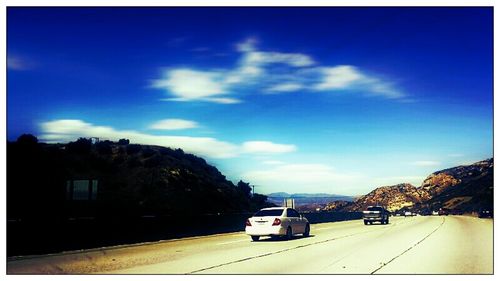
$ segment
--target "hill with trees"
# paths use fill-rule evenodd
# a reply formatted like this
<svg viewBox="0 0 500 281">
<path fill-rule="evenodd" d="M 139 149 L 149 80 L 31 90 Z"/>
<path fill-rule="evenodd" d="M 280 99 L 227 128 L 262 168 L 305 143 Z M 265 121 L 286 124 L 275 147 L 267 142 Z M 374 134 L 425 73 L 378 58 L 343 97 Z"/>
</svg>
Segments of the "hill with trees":
<svg viewBox="0 0 500 281">
<path fill-rule="evenodd" d="M 201 158 L 178 149 L 147 145 L 131 144 L 126 138 L 115 142 L 81 138 L 66 144 L 51 144 L 39 143 L 36 137 L 29 135 L 23 135 L 15 142 L 7 142 L 7 205 L 9 218 L 20 218 L 84 216 L 122 216 L 211 214 L 251 212 L 271 204 L 266 201 L 267 197 L 259 194 L 252 195 L 250 184 L 242 181 L 235 184 L 228 180 L 221 172 Z"/>
</svg>

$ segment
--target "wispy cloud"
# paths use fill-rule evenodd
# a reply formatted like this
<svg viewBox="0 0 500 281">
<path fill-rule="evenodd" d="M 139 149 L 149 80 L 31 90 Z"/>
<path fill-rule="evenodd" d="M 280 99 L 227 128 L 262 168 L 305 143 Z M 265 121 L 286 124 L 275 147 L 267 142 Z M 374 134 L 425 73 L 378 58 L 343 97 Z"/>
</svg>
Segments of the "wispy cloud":
<svg viewBox="0 0 500 281">
<path fill-rule="evenodd" d="M 285 162 L 276 160 L 268 160 L 261 162 L 266 165 L 281 165 L 285 164 Z"/>
<path fill-rule="evenodd" d="M 240 93 L 242 88 L 249 86 L 259 89 L 264 93 L 284 93 L 302 90 L 321 92 L 328 92 L 357 90 L 363 92 L 367 96 L 377 96 L 389 99 L 408 100 L 404 94 L 397 90 L 391 81 L 387 81 L 361 71 L 358 67 L 351 65 L 321 66 L 309 55 L 300 53 L 291 53 L 272 51 L 262 51 L 257 48 L 257 39 L 249 38 L 235 45 L 237 50 L 241 55 L 234 68 L 226 69 L 213 69 L 197 70 L 190 68 L 171 68 L 165 71 L 162 78 L 153 81 L 153 87 L 165 90 L 170 97 L 164 100 L 173 101 L 201 101 L 226 104 L 242 103 L 241 97 L 234 97 L 235 93 Z M 204 48 L 192 50 L 209 50 Z"/>
<path fill-rule="evenodd" d="M 165 119 L 156 122 L 150 126 L 151 129 L 162 130 L 180 130 L 187 129 L 196 128 L 198 127 L 198 123 L 194 121 L 181 119 Z"/>
<path fill-rule="evenodd" d="M 300 90 L 304 88 L 304 86 L 298 83 L 282 83 L 284 84 L 280 84 L 274 85 L 266 89 L 265 91 L 273 93 L 280 92 L 291 92 Z"/>
<path fill-rule="evenodd" d="M 149 145 L 156 145 L 175 148 L 181 148 L 187 152 L 196 154 L 200 156 L 212 158 L 229 158 L 236 157 L 243 153 L 286 153 L 295 151 L 295 145 L 287 145 L 264 141 L 252 141 L 246 142 L 242 145 L 239 145 L 209 137 L 193 137 L 165 135 L 161 136 L 147 134 L 131 130 L 118 130 L 108 126 L 98 126 L 81 120 L 67 119 L 63 119 L 40 123 L 42 134 L 40 140 L 51 143 L 63 143 L 75 140 L 80 137 L 98 137 L 102 139 L 115 140 L 125 138 L 134 143 Z"/>
<path fill-rule="evenodd" d="M 192 48 L 191 51 L 194 52 L 206 52 L 210 51 L 210 48 L 206 47 L 199 47 L 195 48 Z"/>
<path fill-rule="evenodd" d="M 284 153 L 293 152 L 297 150 L 297 148 L 295 145 L 283 144 L 278 144 L 267 141 L 248 141 L 243 143 L 242 147 L 244 153 Z"/>
<path fill-rule="evenodd" d="M 329 67 L 325 67 L 318 69 L 322 75 L 318 84 L 313 85 L 313 89 L 320 91 L 352 90 L 354 89 L 361 90 L 367 94 L 365 95 L 380 96 L 391 99 L 397 99 L 405 97 L 402 93 L 396 90 L 391 83 L 381 80 L 381 79 L 369 76 L 361 72 L 357 67 L 350 65 L 339 65 L 341 66 Z"/>
<path fill-rule="evenodd" d="M 416 161 L 411 163 L 412 165 L 419 166 L 427 167 L 428 166 L 437 166 L 441 165 L 441 163 L 437 161 L 426 160 L 422 160 L 420 161 Z"/>
<path fill-rule="evenodd" d="M 32 64 L 26 60 L 19 57 L 8 56 L 7 59 L 7 68 L 10 70 L 22 71 L 31 69 L 33 65 Z"/>
</svg>

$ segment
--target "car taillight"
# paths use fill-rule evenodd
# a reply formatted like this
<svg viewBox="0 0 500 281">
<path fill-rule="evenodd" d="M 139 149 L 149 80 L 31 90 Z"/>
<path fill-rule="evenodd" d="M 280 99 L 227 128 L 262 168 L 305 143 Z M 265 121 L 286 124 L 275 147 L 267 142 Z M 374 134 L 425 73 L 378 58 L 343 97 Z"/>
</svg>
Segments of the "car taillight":
<svg viewBox="0 0 500 281">
<path fill-rule="evenodd" d="M 281 220 L 279 218 L 275 218 L 274 222 L 273 222 L 272 226 L 280 225 L 281 224 Z"/>
<path fill-rule="evenodd" d="M 246 221 L 246 226 L 252 226 L 248 218 Z"/>
</svg>

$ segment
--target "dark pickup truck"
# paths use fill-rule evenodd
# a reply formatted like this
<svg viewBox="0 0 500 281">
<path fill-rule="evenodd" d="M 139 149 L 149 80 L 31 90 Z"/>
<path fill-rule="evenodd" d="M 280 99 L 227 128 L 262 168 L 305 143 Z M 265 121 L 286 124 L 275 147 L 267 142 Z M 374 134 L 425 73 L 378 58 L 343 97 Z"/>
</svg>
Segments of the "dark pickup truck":
<svg viewBox="0 0 500 281">
<path fill-rule="evenodd" d="M 369 224 L 373 224 L 373 222 L 379 222 L 382 224 L 388 224 L 389 222 L 389 211 L 384 208 L 380 206 L 370 206 L 366 209 L 368 210 L 363 211 L 363 217 L 364 223 L 365 225 Z"/>
</svg>

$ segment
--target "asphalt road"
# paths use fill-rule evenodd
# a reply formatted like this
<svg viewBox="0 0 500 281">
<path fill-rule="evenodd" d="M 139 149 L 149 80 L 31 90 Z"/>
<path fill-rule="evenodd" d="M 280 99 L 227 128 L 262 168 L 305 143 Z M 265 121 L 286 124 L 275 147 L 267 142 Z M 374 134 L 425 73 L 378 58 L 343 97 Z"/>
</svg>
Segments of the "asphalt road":
<svg viewBox="0 0 500 281">
<path fill-rule="evenodd" d="M 298 236 L 291 241 L 266 239 L 254 242 L 242 232 L 106 248 L 54 255 L 14 259 L 7 262 L 7 274 L 62 274 L 66 273 L 75 274 L 493 274 L 493 220 L 462 216 L 418 216 L 416 217 L 392 217 L 389 225 L 378 224 L 365 226 L 361 220 L 312 225 L 310 237 L 305 238 Z"/>
</svg>

